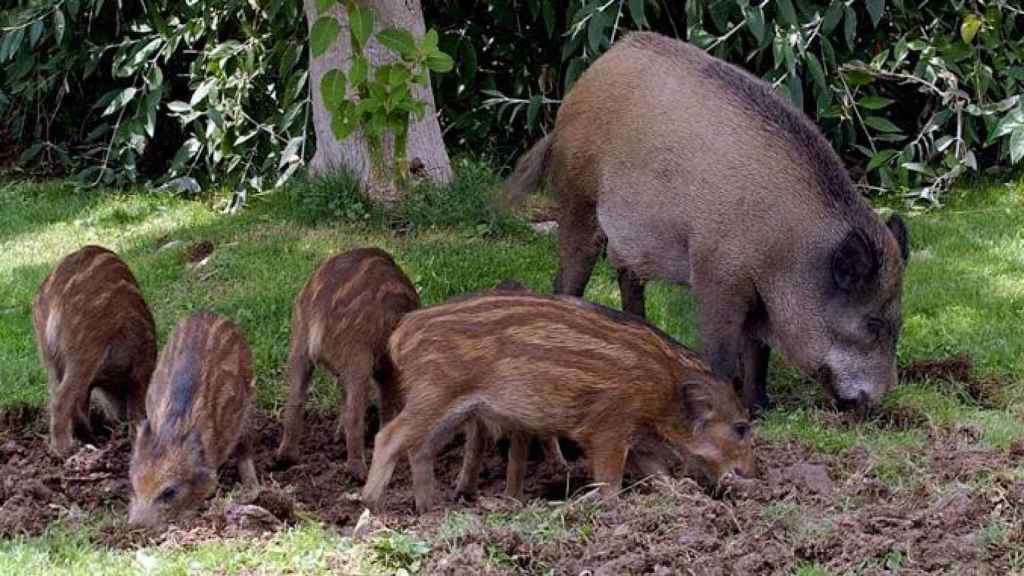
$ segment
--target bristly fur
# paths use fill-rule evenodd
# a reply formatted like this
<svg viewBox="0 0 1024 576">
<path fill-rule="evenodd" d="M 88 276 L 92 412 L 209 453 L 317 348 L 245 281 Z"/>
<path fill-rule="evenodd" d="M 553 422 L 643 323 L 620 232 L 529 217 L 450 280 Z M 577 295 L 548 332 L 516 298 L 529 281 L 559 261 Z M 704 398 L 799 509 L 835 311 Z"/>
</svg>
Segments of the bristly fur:
<svg viewBox="0 0 1024 576">
<path fill-rule="evenodd" d="M 108 417 L 136 421 L 145 416 L 144 402 L 146 391 L 157 357 L 155 323 L 134 276 L 126 264 L 113 251 L 97 246 L 86 246 L 62 259 L 40 287 L 33 301 L 33 319 L 39 356 L 47 373 L 50 396 L 50 422 L 51 448 L 59 455 L 66 455 L 72 446 L 72 432 L 76 429 L 88 436 L 91 432 L 88 416 L 90 393 L 94 388 L 99 389 L 110 403 Z"/>
<path fill-rule="evenodd" d="M 284 417 L 284 429 L 277 455 L 278 465 L 290 465 L 299 459 L 298 446 L 304 429 L 304 406 L 314 366 L 320 366 L 330 371 L 345 392 L 346 404 L 343 424 L 351 471 L 357 478 L 365 474 L 363 459 L 364 417 L 370 383 L 375 374 L 387 368 L 385 359 L 387 338 L 404 314 L 419 307 L 419 297 L 412 283 L 387 252 L 378 248 L 358 248 L 334 256 L 319 265 L 296 298 L 292 310 L 291 339 L 287 371 L 288 395 Z M 379 387 L 382 417 L 386 420 L 396 409 L 401 400 L 388 389 Z"/>
</svg>

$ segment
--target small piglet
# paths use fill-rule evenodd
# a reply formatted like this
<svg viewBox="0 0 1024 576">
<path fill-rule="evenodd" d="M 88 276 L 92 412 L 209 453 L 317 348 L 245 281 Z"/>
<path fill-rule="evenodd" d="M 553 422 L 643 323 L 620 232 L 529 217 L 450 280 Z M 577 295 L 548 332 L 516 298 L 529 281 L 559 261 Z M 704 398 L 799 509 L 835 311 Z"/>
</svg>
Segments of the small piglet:
<svg viewBox="0 0 1024 576">
<path fill-rule="evenodd" d="M 92 431 L 88 414 L 90 396 L 95 395 L 110 420 L 118 420 L 126 417 L 134 423 L 144 417 L 146 390 L 156 362 L 157 352 L 154 319 L 129 268 L 116 253 L 98 246 L 86 246 L 62 259 L 38 290 L 33 303 L 33 319 L 39 356 L 47 374 L 50 397 L 50 448 L 58 457 L 67 457 L 73 446 L 73 433 L 92 441 Z"/>
<path fill-rule="evenodd" d="M 207 498 L 216 489 L 218 469 L 232 456 L 237 456 L 239 474 L 244 485 L 255 485 L 257 481 L 252 456 L 251 424 L 253 381 L 251 353 L 245 337 L 236 325 L 225 318 L 209 312 L 197 312 L 181 320 L 170 335 L 169 341 L 161 353 L 146 399 L 148 417 L 140 427 L 130 465 L 130 476 L 133 492 L 129 515 L 129 524 L 146 527 L 158 526 Z"/>
<path fill-rule="evenodd" d="M 390 420 L 401 400 L 393 392 L 380 384 L 387 378 L 373 378 L 388 367 L 382 360 L 386 353 L 387 339 L 403 315 L 419 307 L 419 298 L 414 286 L 388 253 L 378 248 L 359 248 L 332 257 L 319 266 L 296 299 L 292 312 L 291 343 L 287 372 L 289 391 L 284 417 L 284 432 L 276 455 L 277 465 L 286 466 L 298 461 L 298 448 L 304 429 L 304 409 L 314 366 L 319 365 L 332 373 L 346 396 L 343 422 L 339 423 L 337 439 L 343 428 L 346 442 L 348 470 L 357 479 L 365 479 L 366 465 L 364 460 L 365 412 L 371 381 L 377 380 L 382 421 Z"/>
<path fill-rule="evenodd" d="M 702 363 L 682 354 L 668 337 L 645 323 L 574 298 L 527 294 L 491 293 L 421 310 L 406 315 L 390 338 L 388 347 L 395 378 L 406 402 L 400 414 L 376 435 L 373 461 L 362 495 L 366 505 L 377 508 L 400 455 L 409 455 L 417 510 L 423 513 L 434 506 L 434 458 L 456 430 L 473 417 L 509 435 L 563 436 L 578 442 L 589 457 L 595 480 L 604 484 L 603 493 L 611 498 L 619 491 L 628 454 L 636 444 L 657 441 L 671 447 L 676 454 L 690 456 L 715 482 L 732 473 L 748 477 L 754 473 L 749 420 L 732 387 L 715 379 Z"/>
</svg>

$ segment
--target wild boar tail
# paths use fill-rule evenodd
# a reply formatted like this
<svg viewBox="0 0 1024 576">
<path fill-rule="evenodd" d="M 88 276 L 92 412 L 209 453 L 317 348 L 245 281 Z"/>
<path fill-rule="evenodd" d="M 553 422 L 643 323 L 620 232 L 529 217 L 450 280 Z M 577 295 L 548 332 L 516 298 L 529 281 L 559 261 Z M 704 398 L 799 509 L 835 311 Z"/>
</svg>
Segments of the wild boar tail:
<svg viewBox="0 0 1024 576">
<path fill-rule="evenodd" d="M 547 170 L 549 161 L 551 145 L 553 141 L 553 133 L 549 133 L 537 143 L 519 159 L 513 172 L 506 183 L 505 189 L 502 199 L 503 207 L 509 207 L 515 205 L 522 201 L 524 197 L 537 190 Z"/>
</svg>

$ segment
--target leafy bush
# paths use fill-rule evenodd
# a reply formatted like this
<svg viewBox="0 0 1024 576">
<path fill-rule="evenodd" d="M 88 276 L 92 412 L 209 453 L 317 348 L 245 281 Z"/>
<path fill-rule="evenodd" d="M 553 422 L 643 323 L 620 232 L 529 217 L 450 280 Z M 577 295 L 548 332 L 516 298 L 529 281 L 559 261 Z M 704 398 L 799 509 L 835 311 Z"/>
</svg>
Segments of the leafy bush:
<svg viewBox="0 0 1024 576">
<path fill-rule="evenodd" d="M 512 156 L 531 133 L 550 126 L 561 98 L 586 66 L 629 29 L 650 29 L 690 41 L 716 56 L 741 65 L 775 85 L 778 91 L 817 121 L 847 161 L 864 190 L 901 192 L 911 197 L 934 200 L 960 175 L 1019 161 L 1024 155 L 1024 102 L 1019 95 L 1024 73 L 1024 11 L 1012 0 L 967 1 L 847 0 L 690 0 L 678 3 L 649 0 L 582 0 L 565 4 L 547 0 L 496 0 L 483 7 L 470 1 L 442 2 L 435 17 L 454 10 L 467 22 L 451 27 L 441 47 L 454 45 L 450 52 L 458 54 L 457 77 L 442 79 L 440 88 L 448 123 L 457 129 L 486 127 L 499 156 Z M 481 112 L 498 112 L 489 119 L 504 124 L 494 127 Z M 455 136 L 473 142 L 474 136 L 462 133 Z"/>
<path fill-rule="evenodd" d="M 447 0 L 424 3 L 426 21 L 441 32 L 438 49 L 456 57 L 454 73 L 432 78 L 449 147 L 495 158 L 505 166 L 553 123 L 560 100 L 586 66 L 629 29 L 648 29 L 685 39 L 766 79 L 822 127 L 864 191 L 902 193 L 914 199 L 936 200 L 960 176 L 1009 166 L 1024 157 L 1024 9 L 1017 0 L 650 0 Z M 15 0 L 15 7 L 0 9 L 0 122 L 10 123 L 13 139 L 29 147 L 21 159 L 73 169 L 85 182 L 121 183 L 146 178 L 192 174 L 204 182 L 233 189 L 262 188 L 284 181 L 310 156 L 305 20 L 299 2 L 222 0 L 114 4 L 103 0 Z"/>
<path fill-rule="evenodd" d="M 22 163 L 37 162 L 75 172 L 83 184 L 123 184 L 148 176 L 193 174 L 204 181 L 234 188 L 260 187 L 267 174 L 288 176 L 301 165 L 308 116 L 306 74 L 302 66 L 304 18 L 300 4 L 286 0 L 253 3 L 240 0 L 170 1 L 115 3 L 102 0 L 19 0 L 15 6 L 0 11 L 0 117 L 11 124 L 14 138 L 32 144 L 21 157 Z"/>
</svg>

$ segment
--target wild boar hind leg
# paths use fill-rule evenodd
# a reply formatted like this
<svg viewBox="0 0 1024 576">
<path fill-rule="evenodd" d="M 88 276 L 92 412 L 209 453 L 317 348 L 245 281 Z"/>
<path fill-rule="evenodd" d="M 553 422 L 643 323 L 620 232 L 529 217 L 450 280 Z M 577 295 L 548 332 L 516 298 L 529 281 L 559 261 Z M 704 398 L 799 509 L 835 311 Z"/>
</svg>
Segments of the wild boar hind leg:
<svg viewBox="0 0 1024 576">
<path fill-rule="evenodd" d="M 559 221 L 558 235 L 559 251 L 559 267 L 554 284 L 554 293 L 582 297 L 584 293 L 597 260 L 604 248 L 604 239 L 599 229 L 593 209 L 569 209 L 563 206 Z"/>
<path fill-rule="evenodd" d="M 92 441 L 92 431 L 89 415 L 90 385 L 94 378 L 96 370 L 96 366 L 89 366 L 84 369 L 78 365 L 66 368 L 60 383 L 51 391 L 50 410 L 50 446 L 53 453 L 62 458 L 67 457 L 73 448 L 75 433 L 88 441 Z"/>
<path fill-rule="evenodd" d="M 302 438 L 304 427 L 305 403 L 314 368 L 313 360 L 308 357 L 304 342 L 293 335 L 293 339 L 287 365 L 288 395 L 284 411 L 284 422 L 282 438 L 275 456 L 275 466 L 284 467 L 294 464 L 298 461 L 298 448 Z"/>
</svg>

